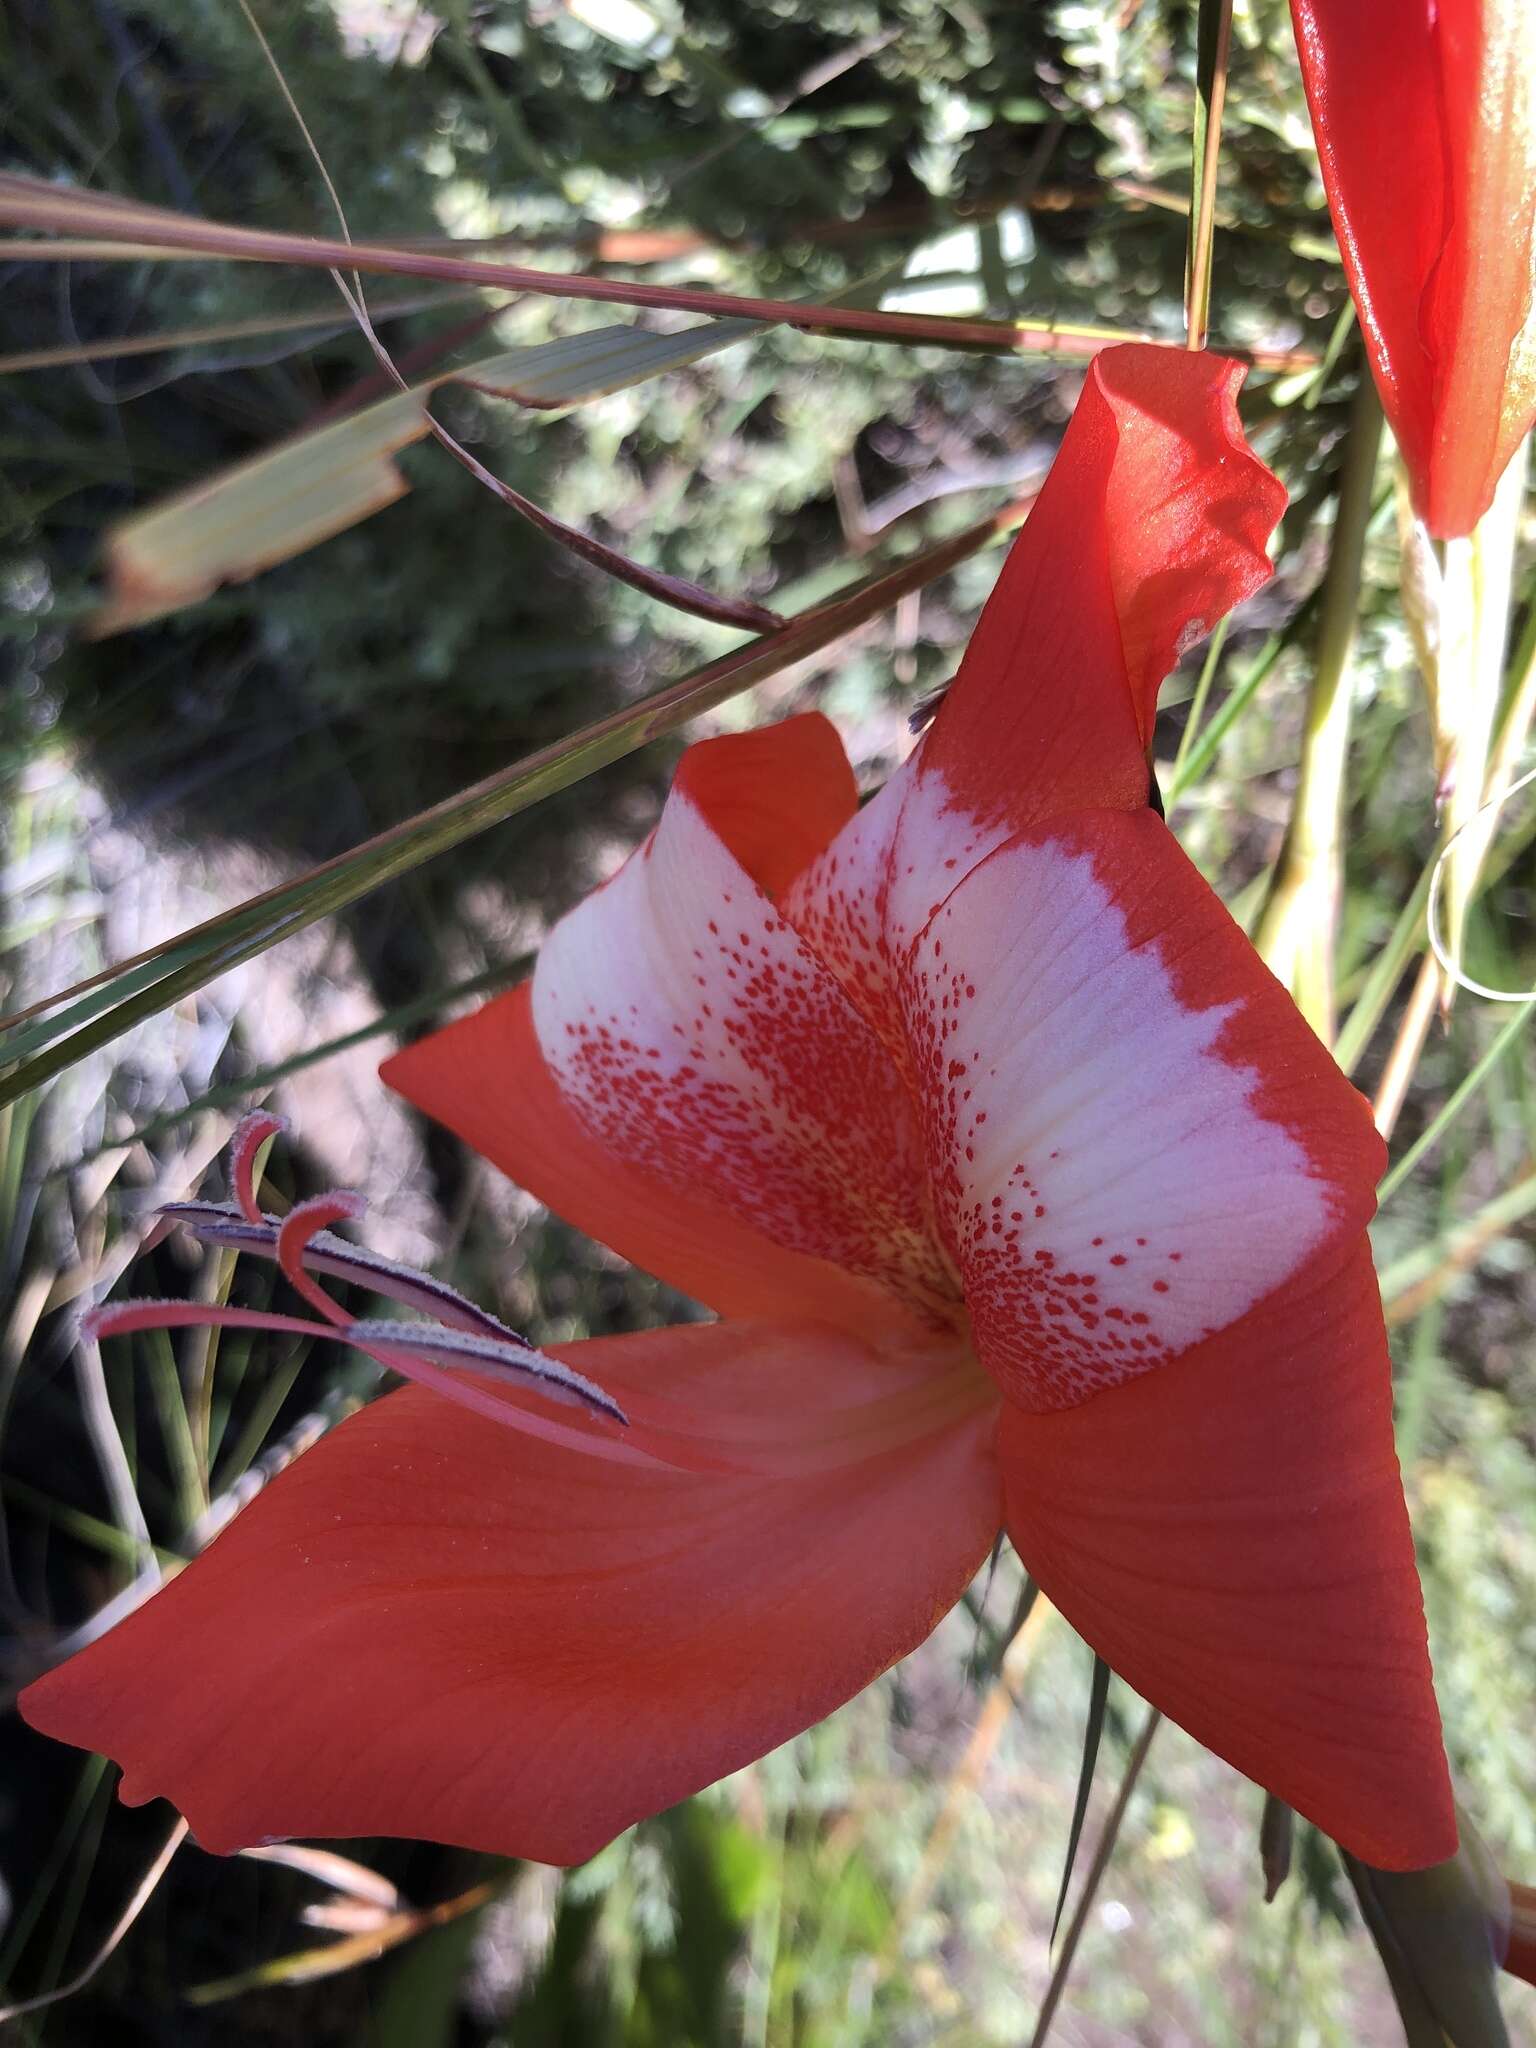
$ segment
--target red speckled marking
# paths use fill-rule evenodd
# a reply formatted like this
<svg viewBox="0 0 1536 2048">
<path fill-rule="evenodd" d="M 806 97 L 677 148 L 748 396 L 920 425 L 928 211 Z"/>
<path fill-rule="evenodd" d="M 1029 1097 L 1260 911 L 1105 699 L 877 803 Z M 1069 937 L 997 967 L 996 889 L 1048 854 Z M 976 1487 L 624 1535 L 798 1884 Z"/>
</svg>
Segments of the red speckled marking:
<svg viewBox="0 0 1536 2048">
<path fill-rule="evenodd" d="M 912 1084 L 913 1078 L 906 1029 L 898 997 L 894 967 L 944 899 L 1007 833 L 1001 825 L 984 830 L 951 803 L 942 778 L 924 769 L 924 742 L 790 888 L 781 903 L 783 913 L 842 984 Z"/>
<path fill-rule="evenodd" d="M 1179 994 L 1162 954 L 1190 943 L 1178 919 L 1156 944 L 1133 944 L 1107 878 L 1067 832 L 1027 834 L 996 852 L 954 891 L 912 949 L 902 974 L 903 1005 L 918 1082 L 938 1215 L 963 1281 L 978 1353 L 1014 1396 L 1033 1408 L 1057 1407 L 1138 1375 L 1234 1320 L 1293 1272 L 1323 1235 L 1332 1216 L 1329 1195 L 1296 1137 L 1253 1107 L 1257 1073 L 1222 1056 L 1224 1030 L 1241 999 L 1194 1007 Z"/>
<path fill-rule="evenodd" d="M 1231 1324 L 1296 1273 L 1331 1233 L 1365 1224 L 1381 1152 L 1364 1109 L 1160 823 L 1145 813 L 1084 812 L 996 843 L 952 805 L 918 754 L 774 905 L 741 870 L 684 792 L 675 792 L 649 845 L 551 935 L 534 981 L 533 1014 L 542 1048 L 573 1108 L 615 1152 L 673 1185 L 709 1195 L 777 1242 L 878 1280 L 941 1327 L 966 1329 L 977 1354 L 1018 1402 L 1041 1410 L 1066 1406 L 1139 1375 Z"/>
<path fill-rule="evenodd" d="M 732 858 L 690 801 L 674 793 L 652 839 L 615 878 L 561 923 L 542 951 L 534 983 L 533 1014 L 541 1046 L 570 1102 L 602 1139 L 630 1162 L 696 1195 L 702 1189 L 787 1249 L 813 1254 L 879 1280 L 944 1323 L 959 1320 L 957 1290 L 930 1229 L 921 1139 L 913 1106 L 893 1063 L 838 984 Z"/>
</svg>

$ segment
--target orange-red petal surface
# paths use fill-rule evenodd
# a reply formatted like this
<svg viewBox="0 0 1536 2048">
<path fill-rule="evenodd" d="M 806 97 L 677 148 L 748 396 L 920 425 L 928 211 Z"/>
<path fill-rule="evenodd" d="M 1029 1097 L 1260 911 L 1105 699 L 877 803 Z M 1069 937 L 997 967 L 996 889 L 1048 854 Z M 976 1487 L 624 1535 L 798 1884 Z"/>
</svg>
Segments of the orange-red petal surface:
<svg viewBox="0 0 1536 2048">
<path fill-rule="evenodd" d="M 358 1413 L 274 1482 L 203 1555 L 138 1612 L 23 1694 L 23 1713 L 42 1731 L 121 1761 L 125 1798 L 170 1797 L 217 1852 L 280 1836 L 403 1834 L 552 1862 L 581 1861 L 624 1827 L 746 1763 L 824 1716 L 923 1640 L 985 1558 L 1001 1515 L 991 1412 L 985 1409 L 859 1462 L 783 1478 L 653 1470 L 600 1461 L 501 1428 L 411 1388 Z M 863 1346 L 826 1330 L 707 1325 L 573 1345 L 562 1353 L 641 1413 L 650 1394 L 738 1423 L 753 1413 L 801 1414 L 809 1438 L 884 1375 Z"/>
<path fill-rule="evenodd" d="M 1097 355 L 1045 487 L 1013 548 L 925 746 L 923 772 L 941 777 L 949 800 L 983 825 L 1002 818 L 1015 830 L 1056 811 L 1102 806 L 1134 808 L 1147 800 L 1146 760 L 1159 687 L 1182 653 L 1271 575 L 1265 544 L 1286 503 L 1284 488 L 1246 446 L 1235 408 L 1242 367 L 1220 357 L 1130 345 Z"/>
<path fill-rule="evenodd" d="M 1498 479 L 1536 415 L 1536 11 L 1527 0 L 1291 0 L 1325 186 L 1378 386 L 1412 480 L 1417 508 L 1436 536 L 1465 535 L 1487 508 Z"/>
<path fill-rule="evenodd" d="M 689 1192 L 643 1171 L 590 1133 L 562 1096 L 539 1048 L 530 1013 L 530 989 L 526 984 L 390 1058 L 380 1069 L 384 1080 L 578 1228 L 723 1316 L 815 1318 L 856 1333 L 901 1339 L 923 1330 L 882 1288 L 825 1260 L 781 1249 L 754 1227 L 730 1218 L 704 1190 Z"/>
<path fill-rule="evenodd" d="M 954 890 L 915 943 L 901 981 L 937 1207 L 964 1284 L 977 1352 L 1013 1398 L 1028 1407 L 1056 1407 L 1155 1368 L 1236 1320 L 1306 1266 L 1326 1244 L 1359 1239 L 1372 1212 L 1384 1150 L 1364 1104 L 1158 817 L 1145 810 L 1086 812 L 1052 821 L 1001 846 Z"/>
<path fill-rule="evenodd" d="M 1419 1590 L 1393 1444 L 1387 1351 L 1374 1273 L 1364 1239 L 1182 1359 L 1072 1408 L 1042 1415 L 1006 1409 L 1001 1438 L 1010 1536 L 1043 1589 L 1113 1669 L 1184 1728 L 1365 1860 L 1385 1869 L 1421 1867 L 1454 1853 L 1456 1829 L 1428 1663 Z"/>
<path fill-rule="evenodd" d="M 532 1016 L 541 1051 L 573 1113 L 594 1138 L 668 1187 L 703 1196 L 777 1245 L 879 1281 L 905 1302 L 940 1303 L 953 1295 L 928 1231 L 916 1117 L 891 1061 L 845 991 L 740 863 L 694 800 L 685 773 L 649 839 L 613 878 L 559 923 L 544 943 L 533 977 Z"/>
<path fill-rule="evenodd" d="M 1159 686 L 1185 649 L 1269 578 L 1266 542 L 1286 503 L 1283 487 L 1247 448 L 1235 410 L 1241 367 L 1213 356 L 1127 345 L 1096 357 L 1044 489 L 1011 552 L 933 727 L 904 767 L 799 877 L 784 898 L 784 911 L 838 975 L 899 1059 L 900 1030 L 892 1009 L 889 970 L 951 889 L 1011 833 L 1056 814 L 1086 808 L 1142 809 L 1148 798 L 1147 758 Z"/>
<path fill-rule="evenodd" d="M 512 997 L 387 1063 L 384 1078 L 455 1128 L 569 1220 L 729 1313 L 823 1314 L 862 1329 L 934 1328 L 954 1293 L 927 1229 L 916 1121 L 896 1070 L 843 988 L 780 912 L 773 895 L 854 809 L 852 778 L 831 725 L 812 715 L 688 750 L 656 830 L 621 870 L 558 925 L 542 948 L 526 1010 Z M 526 1086 L 507 1054 L 530 1018 L 537 1054 Z"/>
<path fill-rule="evenodd" d="M 767 896 L 777 898 L 813 858 L 820 854 L 858 809 L 857 785 L 840 737 L 831 722 L 819 713 L 806 713 L 745 733 L 719 736 L 688 747 L 680 762 L 672 786 L 697 805 L 714 833 Z"/>
</svg>

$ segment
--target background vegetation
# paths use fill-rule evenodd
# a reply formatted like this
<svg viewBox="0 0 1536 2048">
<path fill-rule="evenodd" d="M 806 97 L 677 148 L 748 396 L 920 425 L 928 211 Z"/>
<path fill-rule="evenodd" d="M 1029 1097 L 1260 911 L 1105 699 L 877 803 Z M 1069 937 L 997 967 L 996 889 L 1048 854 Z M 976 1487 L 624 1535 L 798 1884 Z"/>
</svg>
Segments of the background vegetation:
<svg viewBox="0 0 1536 2048">
<path fill-rule="evenodd" d="M 0 256 L 0 769 L 8 792 L 0 971 L 11 1012 L 280 882 L 742 641 L 576 563 L 427 442 L 402 455 L 409 496 L 307 554 L 127 635 L 89 640 L 105 530 L 129 512 L 388 389 L 323 273 L 211 261 L 31 263 Z M 1195 9 L 1138 0 L 539 0 L 274 0 L 257 11 L 358 236 L 493 238 L 514 261 L 717 290 L 1179 335 L 1194 102 Z M 1014 1631 L 1020 1576 L 1008 1558 L 923 1653 L 822 1729 L 561 1879 L 412 1844 L 346 1844 L 349 1871 L 180 1851 L 126 1940 L 77 1998 L 16 2025 L 27 2041 L 432 2048 L 438 2043 L 809 2048 L 1025 2042 L 1039 2014 L 1087 1702 L 1089 1654 L 1043 1607 Z M 371 1197 L 370 1243 L 445 1272 L 542 1341 L 644 1325 L 689 1312 L 381 1100 L 371 1070 L 390 1039 L 452 1009 L 464 984 L 511 976 L 545 924 L 653 820 L 677 740 L 642 750 L 405 874 L 131 1029 L 0 1108 L 0 1597 L 15 1685 L 141 1572 L 203 1541 L 210 1503 L 253 1481 L 373 1386 L 361 1364 L 224 1342 L 214 1358 L 144 1339 L 99 1359 L 77 1347 L 73 1315 L 135 1262 L 154 1203 L 192 1192 L 245 1102 L 268 1094 L 298 1126 L 276 1173 L 287 1196 L 338 1180 Z M 1348 555 L 1345 614 L 1356 626 L 1337 946 L 1312 898 L 1302 920 L 1335 977 L 1342 1057 L 1370 1091 L 1402 1047 L 1436 835 L 1434 734 L 1403 599 L 1390 448 L 1378 459 L 1281 0 L 1238 7 L 1214 244 L 1213 340 L 1263 355 L 1244 399 L 1249 432 L 1292 489 L 1276 583 L 1167 690 L 1156 750 L 1172 824 L 1240 917 L 1273 935 L 1297 873 L 1284 842 L 1303 758 L 1315 765 L 1322 578 Z M 1077 392 L 1080 340 L 1001 352 L 833 339 L 775 327 L 684 369 L 554 415 L 449 389 L 438 414 L 495 472 L 549 510 L 654 567 L 789 613 L 961 529 L 1038 478 Z M 1536 1084 L 1510 1014 L 1464 995 L 1411 1070 L 1396 1155 L 1434 1131 L 1384 1206 L 1377 1247 L 1398 1348 L 1402 1446 L 1454 1763 L 1469 1804 L 1509 1870 L 1536 1870 L 1530 1674 L 1536 1667 Z M 1256 1792 L 1166 1727 L 1145 1760 L 1054 2026 L 1062 2043 L 1390 2043 L 1398 2025 L 1332 1850 L 1303 1831 L 1290 1881 L 1263 1905 Z M 237 0 L 14 0 L 0 28 L 0 166 L 260 227 L 334 231 L 327 193 Z M 168 1814 L 119 1809 L 107 1770 L 31 1736 L 12 1716 L 0 1736 L 0 1975 L 14 1997 L 47 1992 L 94 1954 L 164 1838 Z M 822 704 L 847 732 L 870 787 L 900 758 L 910 710 L 951 672 L 997 564 L 988 551 L 716 710 L 695 732 Z M 374 279 L 369 300 L 392 351 L 415 372 L 611 323 L 614 308 Z M 1470 971 L 1504 989 L 1536 984 L 1529 807 L 1510 805 L 1467 931 Z M 1536 640 L 1530 527 L 1517 556 L 1504 731 L 1513 735 Z M 1141 1704 L 1115 1688 L 1085 1842 L 1095 1841 L 1143 1722 Z M 134 1266 L 138 1293 L 211 1284 L 166 1242 Z M 1536 2000 L 1513 1991 L 1511 2032 L 1536 2041 Z"/>
</svg>

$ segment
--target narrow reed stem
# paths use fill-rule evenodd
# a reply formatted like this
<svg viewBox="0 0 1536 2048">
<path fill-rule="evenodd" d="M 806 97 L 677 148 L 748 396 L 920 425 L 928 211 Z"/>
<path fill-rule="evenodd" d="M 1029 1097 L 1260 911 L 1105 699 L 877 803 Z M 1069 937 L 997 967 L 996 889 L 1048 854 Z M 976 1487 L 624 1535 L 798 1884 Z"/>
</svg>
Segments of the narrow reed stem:
<svg viewBox="0 0 1536 2048">
<path fill-rule="evenodd" d="M 1490 759 L 1503 684 L 1519 518 L 1524 495 L 1528 445 L 1524 443 L 1503 475 L 1488 512 L 1469 536 L 1445 542 L 1434 704 L 1441 754 L 1441 824 L 1444 841 L 1461 834 L 1448 858 L 1445 890 L 1447 947 L 1453 960 L 1459 964 L 1465 933 L 1466 918 L 1497 821 L 1495 814 L 1477 815 L 1485 801 L 1504 792 L 1490 787 Z M 1447 1010 L 1454 999 L 1454 984 L 1447 978 L 1441 1004 Z M 1496 755 L 1501 765 L 1509 762 L 1509 748 L 1501 743 Z M 1523 742 L 1523 732 L 1513 744 L 1516 755 Z"/>
<path fill-rule="evenodd" d="M 1044 1999 L 1029 2048 L 1043 2048 L 1060 2001 L 1097 1892 L 1111 1858 L 1133 1794 L 1162 1717 L 1156 1708 L 1150 1710 L 1132 1751 L 1114 1803 L 1099 1840 L 1079 1898 L 1063 1941 L 1062 1949 Z"/>
<path fill-rule="evenodd" d="M 1536 640 L 1520 651 L 1528 666 L 1518 678 L 1495 741 L 1493 735 L 1502 691 L 1515 551 L 1528 462 L 1529 439 L 1506 470 L 1489 511 L 1469 538 L 1447 542 L 1440 600 L 1440 623 L 1428 679 L 1435 721 L 1441 798 L 1440 846 L 1461 835 L 1447 862 L 1446 929 L 1450 958 L 1459 963 L 1466 922 L 1496 826 L 1496 811 L 1478 819 L 1479 808 L 1507 793 L 1536 707 Z M 1377 1127 L 1385 1137 L 1392 1133 L 1437 1009 L 1449 1011 L 1456 989 L 1431 954 L 1424 960 L 1385 1067 L 1373 1106 Z"/>
<path fill-rule="evenodd" d="M 1255 928 L 1254 943 L 1325 1043 L 1331 1043 L 1334 1025 L 1334 936 L 1343 877 L 1342 821 L 1351 711 L 1352 657 L 1356 639 L 1362 564 L 1384 418 L 1373 382 L 1362 372 L 1354 402 L 1328 567 L 1323 587 L 1316 665 L 1308 706 L 1298 785 L 1290 823 L 1271 887 Z"/>
<path fill-rule="evenodd" d="M 1217 183 L 1232 26 L 1233 0 L 1199 0 L 1197 95 L 1192 157 L 1190 225 L 1185 280 L 1186 347 L 1193 352 L 1204 347 L 1209 325 Z"/>
<path fill-rule="evenodd" d="M 1373 1115 L 1378 1130 L 1385 1139 L 1391 1136 L 1418 1063 L 1439 1000 L 1442 976 L 1433 955 L 1425 955 L 1373 1102 Z"/>
</svg>

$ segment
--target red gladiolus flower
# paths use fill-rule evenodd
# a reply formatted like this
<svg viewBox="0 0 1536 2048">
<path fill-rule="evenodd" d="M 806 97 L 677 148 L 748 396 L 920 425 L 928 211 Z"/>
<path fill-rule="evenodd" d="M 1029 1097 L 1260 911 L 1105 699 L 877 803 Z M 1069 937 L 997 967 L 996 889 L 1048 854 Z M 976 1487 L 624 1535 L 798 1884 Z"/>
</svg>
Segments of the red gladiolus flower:
<svg viewBox="0 0 1536 2048">
<path fill-rule="evenodd" d="M 1529 0 L 1291 0 L 1325 186 L 1378 388 L 1412 482 L 1416 508 L 1436 537 L 1465 535 L 1488 508 L 1497 482 L 1536 417 L 1536 13 Z"/>
<path fill-rule="evenodd" d="M 1261 583 L 1283 492 L 1242 443 L 1232 364 L 1134 347 L 1100 355 L 1039 504 L 1011 554 L 953 687 L 913 758 L 863 810 L 833 728 L 817 715 L 691 748 L 655 832 L 621 871 L 553 931 L 531 983 L 391 1060 L 387 1079 L 567 1217 L 717 1311 L 722 1320 L 532 1352 L 448 1291 L 389 1269 L 378 1284 L 447 1322 L 351 1325 L 348 1338 L 420 1379 L 337 1427 L 143 1609 L 23 1695 L 35 1725 L 123 1760 L 125 1798 L 168 1794 L 214 1850 L 283 1835 L 407 1834 L 568 1863 L 822 1718 L 926 1638 L 1006 1530 L 1044 1589 L 1116 1671 L 1195 1735 L 1377 1866 L 1418 1867 L 1451 1854 L 1455 1831 L 1392 1432 L 1386 1342 L 1365 1233 L 1383 1153 L 1368 1114 L 1148 804 L 1147 750 L 1158 683 L 1187 643 Z M 313 1278 L 364 1258 L 321 1230 L 340 1209 L 327 1200 L 277 1226 L 248 1208 L 183 1210 L 203 1236 L 273 1253 L 323 1316 L 340 1316 Z"/>
</svg>

